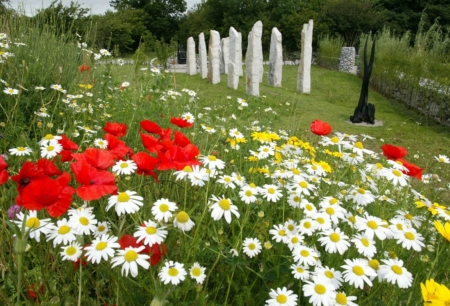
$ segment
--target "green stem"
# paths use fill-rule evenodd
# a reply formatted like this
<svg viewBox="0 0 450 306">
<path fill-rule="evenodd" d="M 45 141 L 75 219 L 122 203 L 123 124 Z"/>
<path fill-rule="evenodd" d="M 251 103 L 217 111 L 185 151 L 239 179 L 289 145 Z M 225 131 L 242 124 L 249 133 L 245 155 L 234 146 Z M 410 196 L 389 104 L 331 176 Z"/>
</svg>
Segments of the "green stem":
<svg viewBox="0 0 450 306">
<path fill-rule="evenodd" d="M 232 273 L 231 278 L 230 278 L 228 287 L 226 296 L 224 305 L 227 305 L 228 297 L 230 292 L 232 280 L 233 280 L 234 274 L 236 268 L 235 267 L 232 271 Z"/>
<path fill-rule="evenodd" d="M 18 274 L 17 292 L 17 305 L 20 305 L 21 284 L 22 278 L 22 254 L 18 254 L 17 256 Z"/>
<path fill-rule="evenodd" d="M 82 262 L 82 258 L 80 258 L 79 271 L 80 275 L 79 273 L 79 286 L 78 290 L 79 288 L 78 297 L 78 306 L 81 306 L 81 301 L 82 285 L 82 268 L 83 264 Z"/>
</svg>

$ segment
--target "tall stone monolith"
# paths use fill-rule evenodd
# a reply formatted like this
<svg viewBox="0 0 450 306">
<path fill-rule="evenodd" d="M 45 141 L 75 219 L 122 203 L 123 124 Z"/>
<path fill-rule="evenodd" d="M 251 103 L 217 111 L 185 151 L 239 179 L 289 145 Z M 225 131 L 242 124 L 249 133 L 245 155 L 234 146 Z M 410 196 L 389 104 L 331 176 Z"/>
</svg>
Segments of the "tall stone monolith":
<svg viewBox="0 0 450 306">
<path fill-rule="evenodd" d="M 261 39 L 262 35 L 262 26 L 263 26 L 261 21 L 257 21 L 254 25 L 248 36 L 248 44 L 246 56 L 246 90 L 247 94 L 255 96 L 259 96 L 259 84 L 262 77 L 263 70 L 262 45 Z"/>
<path fill-rule="evenodd" d="M 199 34 L 199 67 L 201 78 L 203 79 L 207 78 L 208 73 L 207 54 L 206 45 L 204 36 L 203 32 Z"/>
<path fill-rule="evenodd" d="M 237 32 L 233 27 L 230 27 L 229 34 L 229 53 L 228 76 L 228 87 L 235 89 L 237 89 L 239 81 L 239 76 L 242 75 L 242 38 L 241 33 Z"/>
<path fill-rule="evenodd" d="M 282 36 L 278 29 L 275 26 L 272 30 L 270 45 L 269 65 L 268 80 L 268 84 L 272 86 L 277 86 L 277 87 L 281 86 L 282 76 L 282 67 L 283 63 L 282 48 Z"/>
<path fill-rule="evenodd" d="M 210 33 L 210 37 L 208 51 L 208 63 L 209 61 L 208 70 L 208 79 L 210 83 L 215 84 L 220 83 L 220 41 L 221 43 L 219 31 L 211 30 Z"/>
<path fill-rule="evenodd" d="M 196 61 L 195 42 L 193 38 L 194 37 L 189 37 L 187 41 L 187 46 L 186 65 L 186 71 L 188 75 L 195 75 L 197 72 Z"/>
<path fill-rule="evenodd" d="M 301 53 L 297 79 L 297 91 L 301 93 L 310 93 L 311 89 L 311 70 L 312 54 L 313 20 L 310 20 L 308 24 L 304 24 L 302 30 L 301 49 Z"/>
<path fill-rule="evenodd" d="M 227 38 L 222 38 L 221 43 L 220 65 L 220 72 L 223 74 L 228 74 L 229 54 L 229 37 L 225 37 Z"/>
</svg>

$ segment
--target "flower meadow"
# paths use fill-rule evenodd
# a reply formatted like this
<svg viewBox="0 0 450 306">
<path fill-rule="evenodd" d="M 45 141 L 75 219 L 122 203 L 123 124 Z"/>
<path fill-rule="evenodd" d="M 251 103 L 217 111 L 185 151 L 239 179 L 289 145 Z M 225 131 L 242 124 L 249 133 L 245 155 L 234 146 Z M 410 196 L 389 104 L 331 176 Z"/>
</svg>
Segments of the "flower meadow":
<svg viewBox="0 0 450 306">
<path fill-rule="evenodd" d="M 200 94 L 187 88 L 177 91 L 174 86 L 174 74 L 142 66 L 133 79 L 123 80 L 111 74 L 111 68 L 97 61 L 112 55 L 106 50 L 93 51 L 82 43 L 73 43 L 78 62 L 72 82 L 22 83 L 24 79 L 3 79 L 1 132 L 4 139 L 0 160 L 0 183 L 2 222 L 2 249 L 0 253 L 0 297 L 4 304 L 79 305 L 346 305 L 445 305 L 450 302 L 450 292 L 447 286 L 450 232 L 450 213 L 446 204 L 437 202 L 438 195 L 449 190 L 435 187 L 436 176 L 424 172 L 425 166 L 412 163 L 407 149 L 392 143 L 373 148 L 374 139 L 369 134 L 353 135 L 334 131 L 331 123 L 315 120 L 305 133 L 271 128 L 271 121 L 281 110 L 264 106 L 264 98 L 223 97 L 223 104 L 203 105 Z M 11 40 L 8 33 L 2 33 L 2 66 L 6 68 L 18 48 L 28 48 L 28 43 Z M 22 101 L 31 95 L 40 98 L 36 109 L 27 109 L 30 117 L 20 119 Z M 448 157 L 441 153 L 429 163 L 450 167 Z"/>
</svg>

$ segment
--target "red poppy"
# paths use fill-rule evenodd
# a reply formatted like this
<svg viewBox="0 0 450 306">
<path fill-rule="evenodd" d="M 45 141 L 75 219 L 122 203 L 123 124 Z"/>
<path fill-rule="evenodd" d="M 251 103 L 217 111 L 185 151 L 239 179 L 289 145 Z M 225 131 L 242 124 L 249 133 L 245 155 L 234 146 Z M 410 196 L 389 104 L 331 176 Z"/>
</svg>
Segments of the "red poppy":
<svg viewBox="0 0 450 306">
<path fill-rule="evenodd" d="M 3 158 L 4 157 L 0 156 L 0 185 L 2 185 L 7 182 L 9 175 L 9 174 L 6 169 L 7 169 L 8 165 L 7 164 Z"/>
<path fill-rule="evenodd" d="M 82 153 L 76 153 L 72 155 L 76 161 L 83 162 L 87 163 L 99 170 L 105 170 L 115 164 L 114 156 L 110 152 L 101 149 L 93 148 L 88 148 Z"/>
<path fill-rule="evenodd" d="M 332 126 L 327 123 L 316 119 L 311 123 L 310 128 L 313 133 L 320 136 L 325 136 L 330 134 L 332 130 Z"/>
<path fill-rule="evenodd" d="M 164 148 L 162 144 L 160 144 L 159 139 L 158 139 L 151 135 L 140 132 L 140 134 L 143 145 L 149 152 L 156 153 Z"/>
<path fill-rule="evenodd" d="M 31 284 L 33 285 L 28 286 L 28 294 L 31 299 L 37 299 L 38 295 L 44 293 L 45 286 L 42 283 L 42 285 L 38 287 L 39 286 L 35 284 Z"/>
<path fill-rule="evenodd" d="M 178 117 L 171 117 L 171 118 L 170 122 L 175 125 L 176 125 L 181 128 L 189 128 L 193 126 L 194 125 L 186 120 L 186 119 Z"/>
<path fill-rule="evenodd" d="M 133 152 L 131 148 L 126 145 L 123 141 L 119 139 L 115 136 L 111 134 L 105 134 L 104 139 L 108 141 L 108 143 L 107 150 L 111 153 L 112 153 L 114 157 L 120 159 L 124 158 L 127 154 L 132 154 Z"/>
<path fill-rule="evenodd" d="M 166 244 L 164 242 L 161 246 L 157 243 L 156 243 L 152 245 L 150 252 L 150 257 L 151 255 L 150 262 L 152 266 L 154 266 L 158 264 L 162 257 L 166 254 L 167 250 Z"/>
<path fill-rule="evenodd" d="M 401 162 L 404 167 L 408 169 L 408 171 L 406 171 L 403 173 L 409 176 L 414 177 L 419 180 L 422 180 L 422 175 L 423 169 L 414 164 L 407 161 L 401 158 L 400 158 L 396 160 L 400 162 Z"/>
<path fill-rule="evenodd" d="M 140 122 L 141 128 L 145 130 L 146 132 L 156 134 L 161 135 L 162 129 L 158 124 L 152 121 L 150 121 L 147 119 L 144 120 Z"/>
<path fill-rule="evenodd" d="M 17 189 L 19 193 L 30 183 L 35 180 L 42 178 L 46 176 L 43 171 L 43 169 L 38 166 L 38 165 L 31 162 L 27 161 L 22 166 L 18 174 L 11 177 L 11 179 L 17 183 Z"/>
<path fill-rule="evenodd" d="M 58 142 L 62 145 L 63 149 L 58 155 L 62 156 L 61 157 L 61 161 L 63 162 L 67 162 L 73 160 L 72 153 L 77 150 L 79 148 L 77 144 L 69 139 L 66 135 L 62 134 L 62 139 L 58 140 Z"/>
<path fill-rule="evenodd" d="M 82 199 L 88 201 L 100 199 L 104 195 L 117 193 L 118 188 L 115 182 L 115 176 L 108 171 L 100 171 L 95 168 L 89 164 L 84 162 L 75 162 L 70 165 L 73 173 L 75 174 L 76 179 L 81 185 L 77 190 L 77 195 Z"/>
<path fill-rule="evenodd" d="M 383 151 L 383 153 L 387 159 L 394 160 L 396 160 L 405 157 L 407 154 L 407 149 L 403 147 L 399 146 L 395 146 L 390 144 L 384 144 L 381 148 Z"/>
<path fill-rule="evenodd" d="M 30 182 L 17 197 L 16 200 L 17 205 L 21 206 L 29 210 L 40 210 L 44 208 L 48 211 L 49 215 L 55 218 L 64 214 L 69 208 L 72 202 L 72 197 L 76 190 L 68 185 L 71 179 L 70 173 L 65 172 L 54 180 L 46 176 L 37 180 Z"/>
<path fill-rule="evenodd" d="M 148 153 L 144 152 L 140 152 L 136 154 L 135 154 L 131 157 L 132 159 L 136 164 L 138 168 L 137 173 L 139 174 L 148 175 L 152 175 L 158 182 L 158 177 L 154 171 L 156 167 L 159 162 L 159 159 L 151 156 Z"/>
<path fill-rule="evenodd" d="M 62 174 L 62 172 L 53 162 L 53 161 L 43 158 L 41 159 L 39 159 L 37 163 L 37 167 L 41 169 L 44 175 L 49 176 L 57 176 Z"/>
<path fill-rule="evenodd" d="M 181 147 L 185 147 L 186 145 L 191 144 L 191 141 L 182 133 L 178 131 L 175 131 L 174 139 L 174 143 L 179 146 Z"/>
<path fill-rule="evenodd" d="M 121 137 L 126 135 L 127 131 L 128 128 L 126 124 L 121 123 L 107 122 L 105 127 L 103 127 L 103 130 L 107 133 L 111 134 L 117 137 Z"/>
<path fill-rule="evenodd" d="M 83 64 L 79 67 L 79 71 L 81 72 L 88 71 L 90 70 L 90 66 L 88 66 Z"/>
</svg>

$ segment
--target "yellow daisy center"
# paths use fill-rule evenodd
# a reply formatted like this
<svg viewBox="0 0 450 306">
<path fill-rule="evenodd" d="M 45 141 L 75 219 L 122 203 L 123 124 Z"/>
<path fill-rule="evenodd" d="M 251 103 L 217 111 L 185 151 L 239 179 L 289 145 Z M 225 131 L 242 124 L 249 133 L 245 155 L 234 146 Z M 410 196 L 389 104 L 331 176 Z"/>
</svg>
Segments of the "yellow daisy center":
<svg viewBox="0 0 450 306">
<path fill-rule="evenodd" d="M 396 225 L 397 229 L 399 230 L 403 230 L 403 225 L 399 223 L 397 224 Z"/>
<path fill-rule="evenodd" d="M 163 212 L 167 212 L 169 210 L 169 206 L 166 204 L 161 204 L 159 207 L 160 211 Z"/>
<path fill-rule="evenodd" d="M 178 223 L 184 223 L 188 222 L 189 218 L 189 216 L 186 212 L 182 211 L 178 213 L 176 218 Z"/>
<path fill-rule="evenodd" d="M 327 208 L 326 209 L 326 213 L 329 215 L 334 215 L 335 214 L 335 210 L 333 208 L 329 207 Z"/>
<path fill-rule="evenodd" d="M 332 205 L 336 204 L 338 201 L 336 198 L 333 198 L 329 200 L 329 203 Z"/>
<path fill-rule="evenodd" d="M 122 203 L 127 202 L 130 200 L 130 196 L 125 192 L 120 192 L 122 193 L 119 193 L 117 200 Z"/>
<path fill-rule="evenodd" d="M 404 217 L 409 220 L 412 220 L 413 218 L 413 216 L 412 215 L 408 213 L 409 214 L 405 214 Z"/>
<path fill-rule="evenodd" d="M 190 166 L 186 166 L 183 168 L 183 172 L 187 172 L 188 173 L 193 172 L 192 168 Z"/>
<path fill-rule="evenodd" d="M 299 238 L 295 236 L 291 238 L 291 243 L 293 244 L 297 244 L 299 242 Z"/>
<path fill-rule="evenodd" d="M 296 267 L 298 268 L 296 269 L 298 273 L 303 273 L 304 271 L 304 269 L 300 267 Z"/>
<path fill-rule="evenodd" d="M 149 226 L 147 227 L 146 228 L 146 233 L 149 233 L 147 234 L 152 235 L 156 233 L 157 231 L 155 227 Z"/>
<path fill-rule="evenodd" d="M 365 194 L 366 193 L 365 189 L 361 188 L 358 188 L 357 192 L 361 194 Z"/>
<path fill-rule="evenodd" d="M 304 181 L 303 181 L 299 183 L 300 187 L 303 188 L 307 188 L 308 187 L 308 183 Z"/>
<path fill-rule="evenodd" d="M 22 152 L 26 150 L 24 147 L 19 147 L 18 146 L 17 151 L 21 151 Z"/>
<path fill-rule="evenodd" d="M 124 258 L 127 262 L 131 262 L 136 261 L 136 260 L 138 257 L 138 253 L 136 251 L 132 250 L 129 250 L 125 253 Z"/>
<path fill-rule="evenodd" d="M 362 143 L 360 142 L 356 142 L 354 146 L 359 149 L 363 149 L 364 148 Z"/>
<path fill-rule="evenodd" d="M 201 275 L 201 269 L 197 267 L 195 267 L 191 270 L 192 276 L 193 274 L 196 278 L 197 277 Z"/>
<path fill-rule="evenodd" d="M 62 225 L 58 230 L 58 232 L 60 235 L 64 235 L 70 232 L 71 228 L 70 227 L 66 225 Z"/>
<path fill-rule="evenodd" d="M 251 197 L 253 194 L 251 190 L 247 190 L 246 189 L 245 194 L 247 197 Z"/>
<path fill-rule="evenodd" d="M 376 229 L 378 228 L 378 224 L 374 221 L 372 220 L 367 222 L 367 226 L 372 229 Z"/>
<path fill-rule="evenodd" d="M 175 267 L 171 267 L 170 269 L 169 267 L 168 273 L 170 276 L 175 277 L 179 274 L 179 272 Z"/>
<path fill-rule="evenodd" d="M 268 188 L 268 193 L 272 194 L 276 194 L 274 193 L 276 192 L 274 188 Z"/>
<path fill-rule="evenodd" d="M 295 228 L 296 227 L 292 224 L 288 224 L 287 228 L 288 228 L 289 231 L 293 231 Z"/>
<path fill-rule="evenodd" d="M 231 205 L 229 200 L 227 199 L 223 199 L 219 201 L 219 206 L 224 210 L 230 210 L 230 205 Z"/>
<path fill-rule="evenodd" d="M 318 223 L 322 225 L 325 223 L 325 219 L 321 217 L 318 217 L 317 220 Z"/>
<path fill-rule="evenodd" d="M 305 206 L 306 210 L 311 211 L 313 210 L 313 206 L 309 204 L 308 204 Z M 300 198 L 299 197 L 295 197 L 299 199 L 300 202 Z"/>
<path fill-rule="evenodd" d="M 287 298 L 286 295 L 282 294 L 279 294 L 276 299 L 278 303 L 283 304 L 284 304 L 287 302 Z"/>
<path fill-rule="evenodd" d="M 51 140 L 55 137 L 51 134 L 46 134 L 48 135 L 45 135 L 44 139 L 47 140 Z"/>
<path fill-rule="evenodd" d="M 77 249 L 73 246 L 69 246 L 66 250 L 66 254 L 70 256 L 73 256 L 75 253 L 76 255 Z"/>
<path fill-rule="evenodd" d="M 129 166 L 127 162 L 124 162 L 120 164 L 120 168 L 125 169 L 123 168 L 128 168 Z"/>
<path fill-rule="evenodd" d="M 326 290 L 325 286 L 321 285 L 322 284 L 317 284 L 314 288 L 314 289 L 318 295 L 319 293 L 320 295 L 325 294 Z"/>
<path fill-rule="evenodd" d="M 309 251 L 307 250 L 301 250 L 300 255 L 303 257 L 308 257 L 309 255 Z"/>
<path fill-rule="evenodd" d="M 100 251 L 103 250 L 107 247 L 107 243 L 103 241 L 99 242 L 96 246 L 96 250 Z"/>
<path fill-rule="evenodd" d="M 364 246 L 367 247 L 371 244 L 369 242 L 366 238 L 362 238 L 361 241 Z"/>
<path fill-rule="evenodd" d="M 396 265 L 393 265 L 391 268 L 391 269 L 394 273 L 398 275 L 402 275 L 403 273 L 403 271 L 401 267 Z"/>
<path fill-rule="evenodd" d="M 54 146 L 50 145 L 45 149 L 49 152 L 50 152 L 54 150 L 56 148 Z"/>
<path fill-rule="evenodd" d="M 248 246 L 248 247 L 250 250 L 254 250 L 256 247 L 257 246 L 253 243 L 250 243 Z"/>
<path fill-rule="evenodd" d="M 414 240 L 415 236 L 412 232 L 406 232 L 404 235 L 406 239 L 410 240 Z"/>
<path fill-rule="evenodd" d="M 336 242 L 335 243 L 340 241 L 340 237 L 339 234 L 335 233 L 332 233 L 329 237 L 332 242 Z"/>
<path fill-rule="evenodd" d="M 353 266 L 353 271 L 356 275 L 360 276 L 364 275 L 364 270 L 363 268 L 359 266 L 355 266 L 354 268 Z"/>
<path fill-rule="evenodd" d="M 391 172 L 396 176 L 399 177 L 403 176 L 402 175 L 402 173 L 398 170 L 396 169 Z"/>
<path fill-rule="evenodd" d="M 310 229 L 309 228 L 311 227 L 311 223 L 308 221 L 307 220 L 304 224 L 304 228 Z"/>
<path fill-rule="evenodd" d="M 336 302 L 339 304 L 343 305 L 347 305 L 347 298 L 345 294 L 341 293 L 337 293 L 336 296 Z"/>
<path fill-rule="evenodd" d="M 329 270 L 325 272 L 325 276 L 330 279 L 333 279 L 334 277 L 334 273 L 333 275 L 332 271 L 329 271 Z"/>
<path fill-rule="evenodd" d="M 29 228 L 38 228 L 40 225 L 40 221 L 39 219 L 35 217 L 30 217 L 32 218 L 28 218 L 26 222 L 26 226 Z"/>
<path fill-rule="evenodd" d="M 330 139 L 331 141 L 332 142 L 336 144 L 337 143 L 339 143 L 340 139 L 337 137 L 335 136 Z"/>
<path fill-rule="evenodd" d="M 80 217 L 79 220 L 80 223 L 85 226 L 89 225 L 89 220 L 85 217 Z"/>
<path fill-rule="evenodd" d="M 106 227 L 104 225 L 100 225 L 99 227 L 98 225 L 98 232 L 103 232 L 104 231 Z"/>
<path fill-rule="evenodd" d="M 379 268 L 379 261 L 375 259 L 373 259 L 368 262 L 369 266 L 375 270 L 378 270 Z"/>
<path fill-rule="evenodd" d="M 278 234 L 281 236 L 285 236 L 286 234 L 285 230 L 282 229 L 278 231 Z"/>
</svg>

